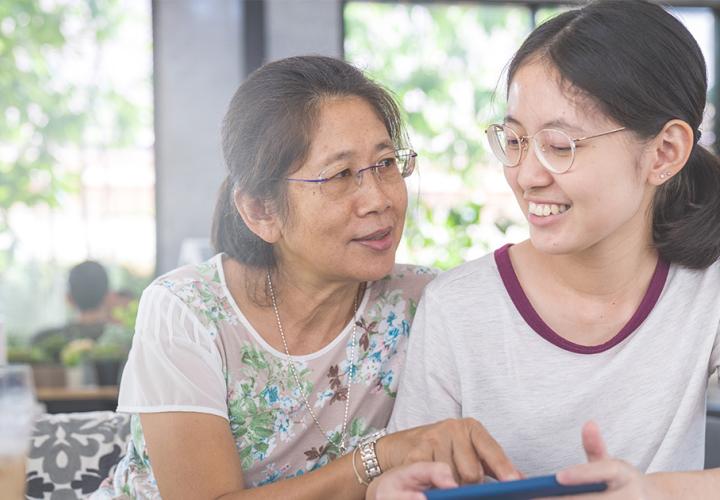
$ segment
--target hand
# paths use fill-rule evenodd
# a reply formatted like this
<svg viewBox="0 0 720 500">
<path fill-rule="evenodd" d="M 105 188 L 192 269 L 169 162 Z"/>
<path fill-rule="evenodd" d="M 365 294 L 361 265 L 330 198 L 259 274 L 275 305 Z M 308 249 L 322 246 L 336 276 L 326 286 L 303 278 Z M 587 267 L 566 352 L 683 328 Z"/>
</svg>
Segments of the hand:
<svg viewBox="0 0 720 500">
<path fill-rule="evenodd" d="M 425 500 L 424 491 L 432 487 L 441 488 L 449 488 L 458 486 L 451 469 L 446 463 L 428 462 L 419 462 L 412 464 L 392 469 L 371 482 L 366 494 L 366 500 Z"/>
<path fill-rule="evenodd" d="M 379 440 L 376 446 L 381 468 L 385 471 L 397 466 L 417 462 L 443 462 L 449 465 L 456 480 L 462 483 L 480 483 L 487 474 L 499 480 L 519 479 L 521 476 L 500 446 L 477 420 L 470 418 L 464 419 L 452 419 L 391 434 Z"/>
<path fill-rule="evenodd" d="M 557 479 L 561 484 L 570 485 L 603 482 L 607 483 L 608 488 L 605 492 L 593 494 L 592 498 L 641 500 L 658 498 L 657 494 L 652 492 L 652 483 L 647 476 L 628 463 L 609 456 L 598 426 L 595 422 L 590 421 L 585 424 L 582 431 L 582 441 L 589 463 L 574 466 L 563 470 L 557 473 Z M 583 495 L 563 497 L 569 500 L 582 500 L 589 497 Z"/>
</svg>

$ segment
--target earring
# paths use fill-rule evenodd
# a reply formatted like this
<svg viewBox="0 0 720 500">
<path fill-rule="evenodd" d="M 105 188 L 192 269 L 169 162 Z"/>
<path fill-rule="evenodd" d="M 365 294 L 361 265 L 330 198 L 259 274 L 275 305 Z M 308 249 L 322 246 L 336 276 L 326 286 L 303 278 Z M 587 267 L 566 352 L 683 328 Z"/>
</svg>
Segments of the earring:
<svg viewBox="0 0 720 500">
<path fill-rule="evenodd" d="M 664 172 L 659 175 L 659 177 L 662 181 L 663 180 L 670 177 L 672 175 L 668 172 Z"/>
</svg>

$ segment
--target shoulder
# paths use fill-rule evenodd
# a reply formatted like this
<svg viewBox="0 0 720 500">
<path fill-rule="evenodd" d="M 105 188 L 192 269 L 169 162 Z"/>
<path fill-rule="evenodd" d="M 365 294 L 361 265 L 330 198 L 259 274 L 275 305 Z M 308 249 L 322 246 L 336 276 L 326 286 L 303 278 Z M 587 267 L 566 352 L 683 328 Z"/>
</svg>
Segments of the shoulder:
<svg viewBox="0 0 720 500">
<path fill-rule="evenodd" d="M 429 283 L 438 276 L 439 271 L 433 269 L 428 267 L 406 264 L 395 264 L 392 270 L 388 275 L 372 284 L 373 289 L 381 293 L 387 293 L 393 291 L 399 292 L 406 296 L 419 298 L 428 283 Z"/>
<path fill-rule="evenodd" d="M 426 294 L 434 296 L 447 294 L 452 295 L 460 293 L 474 292 L 478 290 L 496 290 L 498 286 L 502 286 L 502 284 L 495 259 L 494 253 L 489 253 L 482 257 L 468 262 L 441 274 L 431 283 L 427 287 Z"/>
<path fill-rule="evenodd" d="M 159 287 L 166 289 L 186 303 L 192 303 L 194 299 L 209 294 L 222 294 L 224 289 L 221 274 L 221 255 L 219 254 L 204 263 L 184 266 L 173 270 L 155 279 L 148 288 Z"/>
<path fill-rule="evenodd" d="M 426 285 L 438 275 L 438 271 L 427 267 L 404 264 L 396 264 L 388 275 L 381 279 L 369 284 L 367 303 L 365 307 L 366 314 L 375 319 L 385 318 L 390 320 L 401 318 L 405 321 L 411 321 Z"/>
<path fill-rule="evenodd" d="M 720 302 L 720 260 L 703 269 L 692 269 L 674 264 L 671 264 L 668 272 L 667 283 L 663 293 L 666 295 L 681 296 L 692 302 L 699 300 L 709 300 L 714 303 Z"/>
<path fill-rule="evenodd" d="M 30 341 L 31 345 L 35 345 L 39 343 L 42 343 L 49 338 L 57 336 L 65 336 L 66 334 L 65 327 L 64 326 L 60 327 L 56 327 L 44 329 L 34 334 Z"/>
<path fill-rule="evenodd" d="M 179 314 L 183 316 L 188 315 L 201 323 L 204 329 L 208 329 L 213 336 L 219 331 L 219 322 L 228 321 L 235 323 L 236 319 L 227 295 L 222 272 L 222 256 L 219 254 L 209 260 L 200 264 L 184 266 L 171 271 L 155 279 L 142 294 L 140 309 L 148 314 L 156 315 L 161 314 L 175 316 Z"/>
</svg>

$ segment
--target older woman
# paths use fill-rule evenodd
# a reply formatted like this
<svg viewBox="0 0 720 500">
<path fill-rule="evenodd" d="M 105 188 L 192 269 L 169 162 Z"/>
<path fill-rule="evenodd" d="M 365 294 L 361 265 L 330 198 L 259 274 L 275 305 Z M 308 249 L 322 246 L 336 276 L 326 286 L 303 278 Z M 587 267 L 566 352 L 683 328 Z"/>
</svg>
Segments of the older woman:
<svg viewBox="0 0 720 500">
<path fill-rule="evenodd" d="M 323 57 L 296 57 L 268 64 L 251 75 L 233 97 L 223 126 L 223 148 L 229 172 L 220 194 L 212 233 L 219 254 L 204 264 L 179 269 L 157 279 L 143 294 L 133 348 L 123 377 L 118 411 L 133 413 L 131 446 L 102 495 L 179 498 L 363 498 L 367 484 L 383 471 L 405 462 L 432 459 L 448 462 L 462 481 L 475 481 L 487 472 L 502 478 L 515 477 L 515 470 L 498 446 L 475 420 L 454 420 L 384 436 L 396 393 L 398 372 L 402 369 L 410 324 L 422 290 L 434 275 L 427 269 L 393 263 L 404 225 L 407 197 L 404 179 L 413 172 L 417 155 L 407 147 L 397 106 L 387 92 L 345 62 Z"/>
</svg>

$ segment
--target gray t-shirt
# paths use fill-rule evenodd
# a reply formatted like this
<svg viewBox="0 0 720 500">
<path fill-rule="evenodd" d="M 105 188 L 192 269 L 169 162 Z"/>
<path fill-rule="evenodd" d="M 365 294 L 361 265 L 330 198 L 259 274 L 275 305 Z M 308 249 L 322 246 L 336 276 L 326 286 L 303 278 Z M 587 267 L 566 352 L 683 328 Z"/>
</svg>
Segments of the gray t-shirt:
<svg viewBox="0 0 720 500">
<path fill-rule="evenodd" d="M 645 296 L 636 313 L 616 336 L 601 346 L 585 347 L 568 341 L 557 335 L 536 313 L 524 293 L 512 267 L 507 247 L 443 274 L 427 287 L 413 324 L 406 363 L 389 429 L 398 430 L 447 418 L 472 417 L 478 419 L 499 442 L 519 470 L 528 475 L 552 474 L 564 467 L 586 461 L 581 442 L 581 426 L 591 418 L 599 424 L 611 455 L 621 458 L 647 472 L 702 469 L 704 456 L 706 392 L 709 379 L 720 363 L 720 262 L 699 271 L 659 262 Z"/>
</svg>

